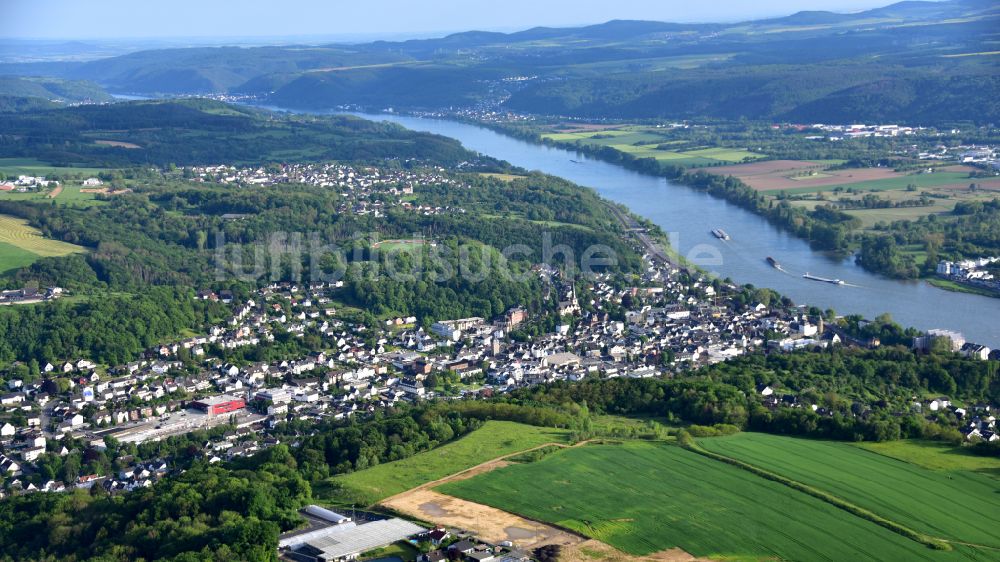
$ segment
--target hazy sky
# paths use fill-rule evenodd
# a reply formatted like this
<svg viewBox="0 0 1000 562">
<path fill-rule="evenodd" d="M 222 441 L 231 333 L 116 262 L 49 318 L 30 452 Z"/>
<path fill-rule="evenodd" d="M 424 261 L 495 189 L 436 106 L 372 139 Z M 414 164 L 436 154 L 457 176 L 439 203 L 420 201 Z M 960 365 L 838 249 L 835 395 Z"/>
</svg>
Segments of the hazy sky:
<svg viewBox="0 0 1000 562">
<path fill-rule="evenodd" d="M 765 16 L 785 15 L 800 10 L 826 10 L 848 12 L 889 4 L 889 0 L 572 0 L 243 0 L 0 0 L 0 38 L 102 38 L 163 37 L 346 36 L 411 34 L 416 36 L 473 29 L 509 31 L 541 25 L 558 26 L 601 22 L 612 19 L 640 19 L 683 22 L 700 21 L 735 21 Z"/>
</svg>

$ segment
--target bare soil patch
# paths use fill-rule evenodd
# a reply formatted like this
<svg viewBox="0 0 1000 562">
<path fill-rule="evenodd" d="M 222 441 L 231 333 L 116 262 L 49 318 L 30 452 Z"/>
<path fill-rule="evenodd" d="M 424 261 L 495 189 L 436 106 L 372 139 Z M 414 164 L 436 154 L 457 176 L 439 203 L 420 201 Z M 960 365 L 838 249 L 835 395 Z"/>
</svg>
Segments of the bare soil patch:
<svg viewBox="0 0 1000 562">
<path fill-rule="evenodd" d="M 471 531 L 484 540 L 495 544 L 504 541 L 510 541 L 520 548 L 528 549 L 550 544 L 558 544 L 566 547 L 581 543 L 584 539 L 576 535 L 548 525 L 527 519 L 498 509 L 445 495 L 428 489 L 417 489 L 383 501 L 382 505 L 410 516 L 439 525 Z"/>
<path fill-rule="evenodd" d="M 949 191 L 962 190 L 968 191 L 969 184 L 974 183 L 979 186 L 978 191 L 982 192 L 989 191 L 1000 191 L 1000 183 L 990 178 L 977 178 L 962 182 L 945 184 L 923 189 L 922 191 L 947 190 Z"/>
<path fill-rule="evenodd" d="M 113 147 L 123 148 L 130 149 L 141 149 L 142 147 L 138 145 L 131 143 L 119 141 L 107 140 L 96 140 L 95 143 L 96 144 Z"/>
<path fill-rule="evenodd" d="M 53 199 L 59 196 L 63 190 L 63 186 L 59 185 L 53 189 L 47 194 L 47 198 Z"/>
<path fill-rule="evenodd" d="M 940 171 L 957 172 L 966 172 L 964 173 L 973 172 L 980 171 L 980 170 L 972 166 L 961 164 L 957 164 L 940 168 Z"/>
<path fill-rule="evenodd" d="M 661 551 L 645 556 L 637 556 L 625 553 L 597 540 L 590 539 L 578 544 L 563 548 L 561 560 L 573 561 L 610 562 L 698 562 L 708 560 L 697 558 L 681 549 L 677 548 Z"/>
<path fill-rule="evenodd" d="M 788 160 L 777 160 L 731 166 L 706 168 L 705 171 L 716 174 L 736 177 L 757 191 L 769 191 L 843 185 L 899 177 L 905 175 L 888 168 L 867 168 L 832 170 L 823 170 L 821 175 L 814 177 L 792 177 L 813 168 L 818 172 L 826 166 L 822 163 Z"/>
<path fill-rule="evenodd" d="M 118 195 L 131 192 L 132 191 L 130 188 L 126 188 L 118 190 L 112 190 L 111 188 L 103 187 L 98 188 L 81 188 L 80 191 L 82 193 L 90 193 L 112 195 Z"/>
<path fill-rule="evenodd" d="M 791 160 L 769 160 L 750 163 L 707 168 L 703 171 L 721 175 L 732 175 L 740 178 L 772 174 L 783 172 L 787 173 L 814 168 L 820 168 L 825 167 L 823 163 L 809 161 Z"/>
</svg>

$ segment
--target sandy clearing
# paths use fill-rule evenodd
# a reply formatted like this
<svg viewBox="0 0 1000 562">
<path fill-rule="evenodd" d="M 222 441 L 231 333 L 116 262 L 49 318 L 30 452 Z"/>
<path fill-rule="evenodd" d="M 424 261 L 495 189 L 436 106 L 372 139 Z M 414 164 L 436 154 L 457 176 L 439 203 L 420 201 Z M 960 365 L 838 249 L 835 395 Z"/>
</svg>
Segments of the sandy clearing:
<svg viewBox="0 0 1000 562">
<path fill-rule="evenodd" d="M 644 556 L 638 556 L 627 554 L 599 541 L 591 539 L 578 544 L 563 548 L 561 559 L 569 561 L 614 562 L 700 562 L 709 560 L 697 558 L 681 549 L 677 548 L 661 551 Z"/>
<path fill-rule="evenodd" d="M 756 170 L 733 170 L 747 166 L 753 166 L 757 164 L 709 168 L 705 170 L 711 173 L 722 175 L 733 175 L 757 191 L 769 191 L 831 186 L 848 186 L 852 184 L 885 179 L 901 177 L 906 175 L 887 168 L 866 168 L 831 170 L 823 170 L 821 175 L 814 177 L 804 177 L 794 179 L 790 176 L 798 170 L 804 170 L 812 166 L 796 168 L 787 167 L 779 170 L 765 171 L 763 167 Z M 765 162 L 760 164 L 773 164 L 777 162 Z"/>
<path fill-rule="evenodd" d="M 142 146 L 131 143 L 121 141 L 103 140 L 96 140 L 95 143 L 96 144 L 113 147 L 123 148 L 130 149 L 138 149 L 142 148 Z"/>
<path fill-rule="evenodd" d="M 118 190 L 113 190 L 107 187 L 102 187 L 98 188 L 81 188 L 79 191 L 82 193 L 89 193 L 111 195 L 118 195 L 131 192 L 132 191 L 130 188 L 126 188 Z"/>
<path fill-rule="evenodd" d="M 935 186 L 931 188 L 923 188 L 922 191 L 947 190 L 951 191 L 958 190 L 968 190 L 969 183 L 976 183 L 979 187 L 979 192 L 992 191 L 1000 191 L 1000 182 L 992 178 L 978 178 L 970 179 L 966 182 L 952 183 Z"/>
<path fill-rule="evenodd" d="M 495 544 L 504 541 L 510 541 L 520 548 L 529 549 L 548 544 L 558 544 L 565 547 L 581 543 L 585 540 L 580 536 L 488 506 L 449 496 L 427 489 L 420 489 L 398 495 L 389 500 L 382 502 L 384 506 L 413 517 L 439 525 L 471 531 L 482 539 Z"/>
</svg>

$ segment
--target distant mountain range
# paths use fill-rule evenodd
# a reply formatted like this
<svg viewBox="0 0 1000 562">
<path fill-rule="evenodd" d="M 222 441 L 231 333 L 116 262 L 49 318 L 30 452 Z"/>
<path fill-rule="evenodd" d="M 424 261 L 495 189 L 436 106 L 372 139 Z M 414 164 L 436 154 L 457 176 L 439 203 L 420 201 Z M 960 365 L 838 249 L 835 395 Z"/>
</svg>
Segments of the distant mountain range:
<svg viewBox="0 0 1000 562">
<path fill-rule="evenodd" d="M 59 107 L 60 104 L 82 102 L 105 102 L 113 99 L 105 90 L 95 83 L 81 80 L 68 80 L 40 77 L 0 76 L 0 113 L 14 112 L 51 107 Z"/>
<path fill-rule="evenodd" d="M 989 0 L 953 0 L 941 2 L 908 1 L 853 14 L 807 11 L 785 17 L 730 24 L 686 24 L 622 20 L 575 28 L 538 27 L 514 33 L 471 31 L 439 38 L 349 45 L 184 48 L 142 51 L 96 61 L 0 65 L 0 74 L 41 75 L 94 82 L 114 92 L 154 95 L 225 93 L 254 95 L 267 102 L 292 108 L 329 108 L 342 105 L 431 109 L 479 104 L 508 107 L 518 111 L 593 117 L 698 117 L 851 121 L 888 119 L 920 123 L 966 121 L 984 123 L 1000 121 L 997 98 L 997 42 L 1000 38 L 1000 4 Z"/>
</svg>

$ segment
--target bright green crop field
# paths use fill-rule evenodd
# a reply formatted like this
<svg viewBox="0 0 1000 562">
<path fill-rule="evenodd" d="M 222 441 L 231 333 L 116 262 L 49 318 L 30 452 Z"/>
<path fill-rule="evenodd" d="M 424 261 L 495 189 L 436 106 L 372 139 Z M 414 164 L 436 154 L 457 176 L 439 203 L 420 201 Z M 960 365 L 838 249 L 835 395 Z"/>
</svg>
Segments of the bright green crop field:
<svg viewBox="0 0 1000 562">
<path fill-rule="evenodd" d="M 540 137 L 564 143 L 582 143 L 610 147 L 638 158 L 652 158 L 681 166 L 702 166 L 716 164 L 728 164 L 762 158 L 763 155 L 740 149 L 711 147 L 680 151 L 659 149 L 660 145 L 670 145 L 678 142 L 666 139 L 654 129 L 637 126 L 627 128 L 567 133 L 562 132 L 544 133 Z"/>
<path fill-rule="evenodd" d="M 518 452 L 547 443 L 568 443 L 569 430 L 539 427 L 504 421 L 488 421 L 479 429 L 457 440 L 432 450 L 400 460 L 332 478 L 333 483 L 342 487 L 343 491 L 337 494 L 337 499 L 348 499 L 357 504 L 371 505 L 385 498 L 472 467 L 500 456 Z M 320 489 L 316 495 L 322 499 L 324 495 Z"/>
<path fill-rule="evenodd" d="M 1000 480 L 986 473 L 963 470 L 934 470 L 846 443 L 800 439 L 757 433 L 744 433 L 731 436 L 698 440 L 699 444 L 707 450 L 740 460 L 823 490 L 925 534 L 951 540 L 997 548 L 996 555 L 1000 558 Z M 927 456 L 935 454 L 937 449 L 928 449 Z"/>
<path fill-rule="evenodd" d="M 61 178 L 71 176 L 75 178 L 82 178 L 94 176 L 107 170 L 106 168 L 54 166 L 32 158 L 0 158 L 0 173 L 4 174 L 9 178 L 15 178 L 20 175 L 43 176 L 51 176 L 55 175 Z"/>
<path fill-rule="evenodd" d="M 0 272 L 27 266 L 43 257 L 56 257 L 87 251 L 83 247 L 56 240 L 44 238 L 38 230 L 30 225 L 23 219 L 6 215 L 0 215 Z"/>
<path fill-rule="evenodd" d="M 660 443 L 627 442 L 620 445 L 592 445 L 557 451 L 534 463 L 513 465 L 461 480 L 448 482 L 436 488 L 441 492 L 568 528 L 634 555 L 644 555 L 677 546 L 694 555 L 719 560 L 913 560 L 988 559 L 981 551 L 959 546 L 954 551 L 935 551 L 808 495 L 746 471 L 674 446 Z"/>
</svg>

